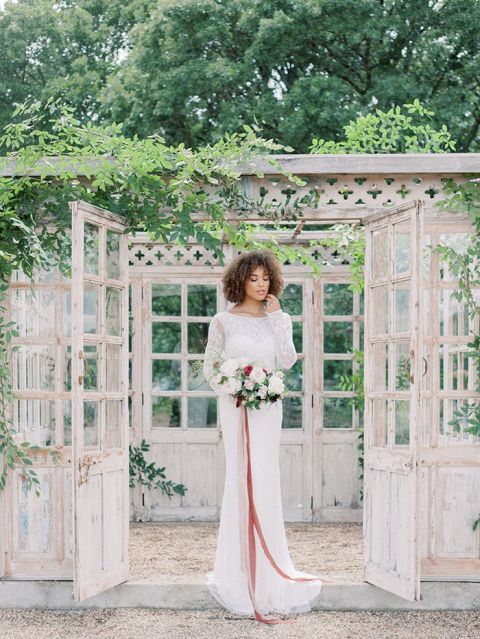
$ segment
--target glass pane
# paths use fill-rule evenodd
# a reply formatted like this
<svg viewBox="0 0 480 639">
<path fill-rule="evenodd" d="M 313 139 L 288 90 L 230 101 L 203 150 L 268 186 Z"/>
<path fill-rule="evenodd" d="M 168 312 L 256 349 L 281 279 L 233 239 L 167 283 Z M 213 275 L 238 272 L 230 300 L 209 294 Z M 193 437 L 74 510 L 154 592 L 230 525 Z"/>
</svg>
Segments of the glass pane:
<svg viewBox="0 0 480 639">
<path fill-rule="evenodd" d="M 12 353 L 13 369 L 13 386 L 14 390 L 40 390 L 53 391 L 55 388 L 55 346 L 29 345 L 20 345 L 18 350 Z"/>
<path fill-rule="evenodd" d="M 90 274 L 99 275 L 99 227 L 88 222 L 85 222 L 84 231 L 84 272 Z"/>
<path fill-rule="evenodd" d="M 92 447 L 99 448 L 99 402 L 97 401 L 89 400 L 84 402 L 84 447 Z"/>
<path fill-rule="evenodd" d="M 168 353 L 181 352 L 181 322 L 152 322 L 152 353 Z"/>
<path fill-rule="evenodd" d="M 475 390 L 476 384 L 476 369 L 473 358 L 468 356 L 464 349 L 454 344 L 444 344 L 439 346 L 439 384 L 440 390 Z"/>
<path fill-rule="evenodd" d="M 283 398 L 282 403 L 282 411 L 283 415 L 282 424 L 282 428 L 287 429 L 291 429 L 302 428 L 302 415 L 303 397 L 287 397 L 289 396 Z"/>
<path fill-rule="evenodd" d="M 100 334 L 99 315 L 99 293 L 100 287 L 94 284 L 84 283 L 84 333 L 89 334 Z"/>
<path fill-rule="evenodd" d="M 152 397 L 152 428 L 167 427 L 180 427 L 180 399 L 168 397 Z"/>
<path fill-rule="evenodd" d="M 395 273 L 406 272 L 410 270 L 410 266 L 411 226 L 409 221 L 399 224 L 395 224 L 393 228 L 394 232 L 395 254 L 394 253 L 395 267 Z"/>
<path fill-rule="evenodd" d="M 374 280 L 387 277 L 389 274 L 389 245 L 388 228 L 383 228 L 372 232 L 372 275 Z"/>
<path fill-rule="evenodd" d="M 292 321 L 292 328 L 293 340 L 296 352 L 299 354 L 303 352 L 303 322 L 299 321 Z"/>
<path fill-rule="evenodd" d="M 198 322 L 194 323 L 190 322 L 187 325 L 187 331 L 188 353 L 204 353 L 208 339 L 208 329 L 209 325 L 208 323 Z"/>
<path fill-rule="evenodd" d="M 329 391 L 332 390 L 341 390 L 340 383 L 342 377 L 351 378 L 352 372 L 352 360 L 324 360 L 324 389 Z"/>
<path fill-rule="evenodd" d="M 217 424 L 217 397 L 188 397 L 188 428 L 216 428 Z"/>
<path fill-rule="evenodd" d="M 350 398 L 324 398 L 323 428 L 352 428 L 352 406 Z"/>
<path fill-rule="evenodd" d="M 203 372 L 203 360 L 188 360 L 188 390 L 212 390 L 210 386 L 204 377 Z"/>
<path fill-rule="evenodd" d="M 371 399 L 372 413 L 372 446 L 383 448 L 387 446 L 388 420 L 388 400 L 382 399 Z"/>
<path fill-rule="evenodd" d="M 408 390 L 410 387 L 411 361 L 410 356 L 410 344 L 406 341 L 400 341 L 394 343 L 395 371 L 395 390 Z"/>
<path fill-rule="evenodd" d="M 389 314 L 388 291 L 388 286 L 380 286 L 374 288 L 371 290 L 372 302 L 371 314 L 372 314 L 371 322 L 372 326 L 372 336 L 383 335 L 389 333 Z"/>
<path fill-rule="evenodd" d="M 64 371 L 63 369 L 64 377 L 64 382 L 63 386 L 65 391 L 71 391 L 71 374 L 72 370 L 71 355 L 71 346 L 69 345 L 64 348 Z"/>
<path fill-rule="evenodd" d="M 430 279 L 431 273 L 431 261 L 432 255 L 430 245 L 431 247 L 431 235 L 425 232 L 423 242 L 423 248 L 421 260 L 421 272 L 422 278 L 426 281 Z"/>
<path fill-rule="evenodd" d="M 211 316 L 215 315 L 217 307 L 217 289 L 215 285 L 187 285 L 187 314 L 190 316 Z"/>
<path fill-rule="evenodd" d="M 123 427 L 122 419 L 122 400 L 106 400 L 106 417 L 104 443 L 104 449 L 113 448 L 122 446 L 121 436 Z"/>
<path fill-rule="evenodd" d="M 410 440 L 409 435 L 409 430 L 410 418 L 409 414 L 410 408 L 410 400 L 394 400 L 395 422 L 395 436 L 394 445 L 408 445 Z"/>
<path fill-rule="evenodd" d="M 409 330 L 410 326 L 410 285 L 407 281 L 394 286 L 394 332 L 405 332 Z"/>
<path fill-rule="evenodd" d="M 23 290 L 13 290 L 12 301 L 12 319 L 16 324 L 15 328 L 19 333 L 19 337 L 50 337 L 54 336 L 55 330 L 55 318 L 54 291 L 46 291 L 25 289 Z"/>
<path fill-rule="evenodd" d="M 64 400 L 63 402 L 64 418 L 63 416 L 64 424 L 64 446 L 72 446 L 72 411 L 71 400 Z"/>
<path fill-rule="evenodd" d="M 454 249 L 457 253 L 464 254 L 469 244 L 469 234 L 467 233 L 453 232 L 441 233 L 439 239 L 439 244 L 445 245 Z M 456 280 L 456 275 L 448 269 L 448 263 L 442 262 L 440 264 L 440 271 L 439 276 L 441 280 L 448 281 L 452 281 Z"/>
<path fill-rule="evenodd" d="M 85 344 L 84 349 L 85 366 L 84 369 L 84 389 L 87 391 L 95 391 L 99 390 L 98 362 L 99 362 L 99 345 Z M 70 346 L 69 351 L 70 353 Z"/>
<path fill-rule="evenodd" d="M 155 390 L 180 390 L 181 384 L 181 360 L 152 360 L 152 388 Z"/>
<path fill-rule="evenodd" d="M 456 297 L 456 291 L 441 289 L 439 292 L 439 307 L 440 329 L 440 335 L 453 336 L 466 336 L 470 334 L 470 324 L 468 314 L 465 309 L 464 304 L 459 301 Z"/>
<path fill-rule="evenodd" d="M 372 346 L 372 377 L 373 391 L 384 391 L 388 389 L 388 348 L 386 343 L 374 343 Z"/>
<path fill-rule="evenodd" d="M 303 360 L 297 360 L 291 368 L 284 371 L 284 378 L 285 384 L 289 391 L 303 391 Z"/>
<path fill-rule="evenodd" d="M 351 351 L 353 347 L 353 324 L 350 322 L 342 322 L 326 321 L 324 324 L 324 352 L 329 353 L 345 353 Z"/>
<path fill-rule="evenodd" d="M 359 313 L 360 315 L 364 315 L 364 291 L 362 291 L 359 295 Z"/>
<path fill-rule="evenodd" d="M 173 284 L 152 284 L 151 292 L 152 298 L 152 315 L 172 315 L 177 316 L 181 315 L 181 285 Z"/>
<path fill-rule="evenodd" d="M 63 325 L 64 335 L 67 337 L 71 337 L 72 333 L 71 312 L 71 291 L 65 291 L 63 298 L 63 307 L 64 305 L 63 314 Z"/>
<path fill-rule="evenodd" d="M 23 433 L 25 441 L 41 446 L 48 446 L 55 445 L 55 400 L 31 399 L 13 400 L 13 426 L 16 431 Z"/>
<path fill-rule="evenodd" d="M 348 284 L 339 284 L 329 283 L 324 285 L 324 315 L 353 315 L 353 293 Z"/>
<path fill-rule="evenodd" d="M 106 278 L 119 280 L 121 278 L 120 261 L 120 234 L 110 229 L 107 229 L 106 234 Z"/>
<path fill-rule="evenodd" d="M 303 284 L 291 283 L 285 286 L 281 296 L 280 303 L 283 311 L 291 315 L 303 315 Z"/>
<path fill-rule="evenodd" d="M 477 425 L 480 421 L 480 404 L 477 400 L 445 399 L 441 399 L 439 403 L 439 445 L 462 444 L 475 444 L 480 442 L 480 436 L 476 435 L 477 429 Z"/>
<path fill-rule="evenodd" d="M 106 286 L 106 335 L 120 336 L 121 330 L 121 289 Z"/>
<path fill-rule="evenodd" d="M 121 374 L 122 369 L 121 360 L 121 350 L 122 348 L 120 344 L 116 344 L 106 343 L 106 392 L 120 392 L 122 389 L 122 383 Z"/>
</svg>

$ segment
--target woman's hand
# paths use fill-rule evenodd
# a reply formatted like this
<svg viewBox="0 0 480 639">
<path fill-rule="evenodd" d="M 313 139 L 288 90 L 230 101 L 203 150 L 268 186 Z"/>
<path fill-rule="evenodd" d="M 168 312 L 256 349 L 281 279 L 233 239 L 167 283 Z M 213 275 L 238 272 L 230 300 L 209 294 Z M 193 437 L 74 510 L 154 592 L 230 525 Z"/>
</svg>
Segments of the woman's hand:
<svg viewBox="0 0 480 639">
<path fill-rule="evenodd" d="M 267 294 L 265 298 L 264 303 L 265 310 L 267 313 L 271 313 L 281 309 L 279 301 L 275 296 L 271 294 Z"/>
</svg>

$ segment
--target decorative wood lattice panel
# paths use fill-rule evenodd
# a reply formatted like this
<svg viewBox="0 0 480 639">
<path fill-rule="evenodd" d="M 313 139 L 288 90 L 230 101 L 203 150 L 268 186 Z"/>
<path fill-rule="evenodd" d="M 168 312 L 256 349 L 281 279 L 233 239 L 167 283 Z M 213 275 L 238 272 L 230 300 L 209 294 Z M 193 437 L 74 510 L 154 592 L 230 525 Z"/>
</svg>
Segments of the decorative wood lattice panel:
<svg viewBox="0 0 480 639">
<path fill-rule="evenodd" d="M 465 177 L 449 174 L 400 174 L 384 175 L 367 174 L 363 175 L 345 174 L 323 176 L 305 175 L 297 176 L 306 182 L 306 186 L 297 186 L 282 176 L 267 176 L 263 178 L 251 177 L 242 179 L 244 193 L 249 197 L 283 206 L 295 206 L 295 202 L 303 199 L 312 200 L 306 205 L 312 208 L 333 209 L 364 209 L 373 210 L 400 204 L 404 201 L 416 198 L 425 200 L 433 203 L 446 197 L 444 187 L 445 181 L 452 178 L 461 183 L 466 181 Z"/>
<path fill-rule="evenodd" d="M 183 246 L 158 243 L 148 243 L 133 239 L 129 249 L 129 265 L 137 267 L 176 267 L 191 266 L 195 267 L 214 266 L 222 266 L 216 254 L 199 244 L 191 244 Z M 317 246 L 311 248 L 311 253 L 315 260 L 321 263 L 325 261 L 339 267 L 350 263 L 345 260 L 340 262 L 334 249 Z"/>
</svg>

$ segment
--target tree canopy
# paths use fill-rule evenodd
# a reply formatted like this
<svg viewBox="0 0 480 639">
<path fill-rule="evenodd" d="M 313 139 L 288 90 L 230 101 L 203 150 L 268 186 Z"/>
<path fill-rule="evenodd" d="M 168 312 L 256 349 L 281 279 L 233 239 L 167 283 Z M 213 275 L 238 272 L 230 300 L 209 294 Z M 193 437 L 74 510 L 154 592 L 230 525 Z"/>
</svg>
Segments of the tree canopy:
<svg viewBox="0 0 480 639">
<path fill-rule="evenodd" d="M 476 0 L 439 1 L 391 0 L 205 0 L 135 0 L 131 2 L 90 0 L 22 0 L 7 3 L 0 13 L 0 46 L 3 53 L 0 63 L 0 127 L 9 120 L 14 104 L 32 98 L 59 97 L 72 105 L 81 122 L 125 122 L 125 133 L 144 137 L 156 133 L 172 144 L 182 143 L 193 148 L 219 140 L 224 134 L 241 130 L 244 123 L 260 122 L 264 136 L 293 147 L 297 152 L 306 152 L 313 138 L 340 140 L 345 125 L 376 107 L 385 109 L 417 98 L 435 113 L 433 124 L 447 123 L 460 152 L 480 149 L 480 87 L 477 70 L 480 63 L 480 3 Z"/>
</svg>

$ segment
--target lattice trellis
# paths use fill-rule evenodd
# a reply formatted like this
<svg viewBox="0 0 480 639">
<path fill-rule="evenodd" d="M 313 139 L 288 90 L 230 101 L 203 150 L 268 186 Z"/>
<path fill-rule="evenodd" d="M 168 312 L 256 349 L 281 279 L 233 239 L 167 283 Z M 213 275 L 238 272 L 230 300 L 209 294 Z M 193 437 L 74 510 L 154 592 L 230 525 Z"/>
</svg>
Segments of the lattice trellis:
<svg viewBox="0 0 480 639">
<path fill-rule="evenodd" d="M 378 209 L 398 205 L 404 201 L 416 198 L 435 202 L 445 197 L 444 186 L 446 180 L 453 177 L 460 183 L 466 181 L 466 177 L 449 174 L 394 174 L 390 175 L 378 174 L 355 175 L 351 173 L 325 176 L 309 175 L 297 175 L 306 182 L 305 186 L 296 186 L 282 176 L 267 176 L 261 179 L 254 176 L 243 178 L 243 189 L 246 195 L 251 198 L 260 199 L 264 202 L 276 203 L 280 206 L 285 205 L 292 206 L 298 200 L 312 195 L 312 207 L 326 209 Z"/>
<path fill-rule="evenodd" d="M 133 239 L 129 251 L 129 265 L 135 267 L 157 267 L 206 266 L 222 266 L 216 254 L 199 244 L 190 244 L 182 247 L 177 245 L 145 242 L 140 239 Z M 349 264 L 347 260 L 340 261 L 338 256 L 332 247 L 325 248 L 320 246 L 310 247 L 310 252 L 314 259 L 320 263 L 327 262 L 340 268 Z M 288 261 L 285 265 L 289 265 Z"/>
<path fill-rule="evenodd" d="M 277 240 L 288 242 L 323 238 L 327 235 L 321 222 L 342 222 L 354 220 L 359 221 L 368 213 L 400 204 L 404 201 L 417 198 L 426 201 L 433 208 L 438 201 L 447 197 L 444 188 L 446 180 L 452 178 L 461 183 L 468 179 L 458 174 L 369 174 L 298 175 L 306 182 L 306 186 L 298 187 L 282 176 L 266 175 L 263 179 L 252 176 L 241 176 L 241 190 L 248 201 L 255 201 L 260 205 L 271 204 L 275 207 L 300 208 L 304 216 L 289 226 L 290 231 L 276 233 Z M 150 242 L 134 237 L 129 250 L 129 266 L 153 267 L 220 266 L 220 261 L 215 253 L 196 243 L 183 246 Z M 348 265 L 348 261 L 340 262 L 333 249 L 312 246 L 311 253 L 315 260 L 332 264 L 339 268 Z M 239 212 L 234 216 L 264 224 L 269 222 L 253 211 Z M 214 193 L 213 186 L 205 190 Z M 303 198 L 308 198 L 307 206 Z"/>
</svg>

